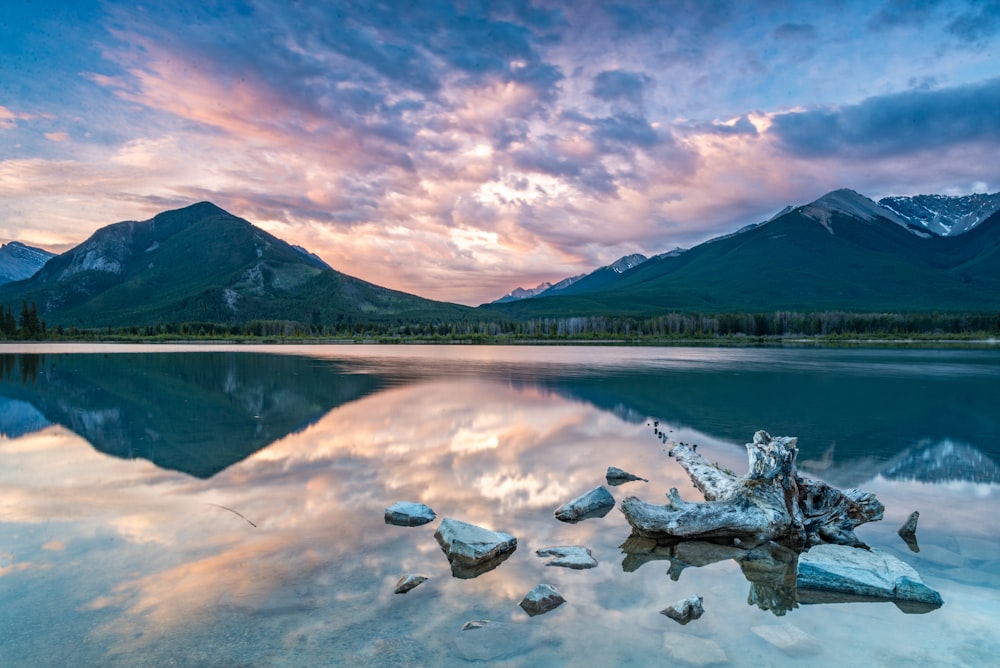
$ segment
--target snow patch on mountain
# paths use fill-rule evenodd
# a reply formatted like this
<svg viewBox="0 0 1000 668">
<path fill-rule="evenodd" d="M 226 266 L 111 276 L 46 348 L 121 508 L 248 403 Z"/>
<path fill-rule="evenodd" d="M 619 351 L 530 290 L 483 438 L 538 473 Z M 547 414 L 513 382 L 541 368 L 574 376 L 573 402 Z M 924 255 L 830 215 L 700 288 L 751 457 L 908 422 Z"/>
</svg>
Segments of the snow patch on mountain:
<svg viewBox="0 0 1000 668">
<path fill-rule="evenodd" d="M 17 241 L 13 241 L 8 243 L 0 245 L 0 284 L 27 279 L 36 273 L 54 254 L 42 249 L 29 246 Z"/>
<path fill-rule="evenodd" d="M 620 274 L 633 268 L 646 261 L 648 258 L 641 254 L 631 254 L 620 258 L 610 265 L 607 266 L 613 271 Z"/>
<path fill-rule="evenodd" d="M 1000 193 L 988 194 L 983 193 L 963 196 L 925 195 L 890 197 L 879 200 L 879 205 L 892 211 L 911 225 L 922 228 L 938 236 L 955 236 L 971 230 L 984 220 L 1000 210 Z"/>
</svg>

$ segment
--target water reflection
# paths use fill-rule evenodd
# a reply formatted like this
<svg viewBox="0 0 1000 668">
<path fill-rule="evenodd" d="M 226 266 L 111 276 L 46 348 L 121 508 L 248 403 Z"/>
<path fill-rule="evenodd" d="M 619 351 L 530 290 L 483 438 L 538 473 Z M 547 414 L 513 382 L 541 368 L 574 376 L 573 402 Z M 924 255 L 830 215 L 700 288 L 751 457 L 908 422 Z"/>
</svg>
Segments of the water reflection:
<svg viewBox="0 0 1000 668">
<path fill-rule="evenodd" d="M 632 531 L 619 512 L 570 526 L 552 518 L 554 508 L 602 483 L 609 465 L 649 478 L 613 490 L 657 501 L 668 488 L 690 484 L 639 416 L 658 403 L 656 393 L 680 402 L 672 374 L 645 386 L 654 396 L 614 397 L 621 379 L 580 367 L 553 375 L 500 359 L 455 373 L 447 364 L 396 363 L 358 358 L 254 360 L 261 372 L 242 369 L 244 355 L 199 371 L 181 360 L 181 375 L 134 359 L 107 368 L 100 355 L 83 363 L 47 354 L 34 379 L 23 384 L 16 366 L 0 391 L 7 399 L 38 409 L 53 425 L 0 440 L 0 648 L 0 665 L 466 665 L 455 649 L 464 622 L 489 618 L 513 629 L 499 650 L 509 665 L 646 665 L 663 657 L 665 638 L 682 634 L 719 643 L 734 665 L 795 665 L 802 658 L 788 656 L 751 630 L 766 625 L 794 626 L 818 641 L 806 658 L 882 665 L 912 661 L 982 665 L 1000 650 L 992 630 L 1000 607 L 1000 520 L 993 511 L 999 486 L 980 482 L 936 484 L 876 475 L 901 451 L 894 442 L 876 449 L 886 432 L 872 432 L 864 458 L 837 444 L 826 470 L 856 476 L 887 505 L 885 522 L 862 527 L 864 541 L 913 564 L 949 604 L 930 615 L 902 617 L 892 605 L 790 606 L 785 571 L 761 561 L 713 561 L 685 554 L 683 579 L 673 561 L 623 569 L 634 557 L 619 548 Z M 413 528 L 384 524 L 384 509 L 399 499 L 425 503 L 439 514 L 517 536 L 519 547 L 500 567 L 469 581 L 455 578 L 433 535 L 437 522 Z M 194 434 L 188 453 L 198 461 L 209 446 L 225 451 L 252 437 L 254 446 L 192 469 L 156 466 L 147 459 L 102 456 L 74 431 L 102 437 L 110 431 L 84 428 L 80 412 L 117 408 L 119 437 L 140 439 L 148 426 L 167 444 Z M 732 406 L 700 407 L 705 422 L 653 410 L 674 438 L 700 443 L 712 460 L 739 471 L 746 463 L 741 444 L 753 431 L 729 439 L 716 429 Z M 555 545 L 585 545 L 600 563 L 586 572 L 547 567 L 534 550 Z M 554 585 L 569 603 L 530 619 L 516 603 L 541 581 Z M 658 611 L 691 593 L 704 596 L 706 615 L 682 629 Z M 920 509 L 920 554 L 912 555 L 894 531 L 916 507 Z M 397 580 L 406 573 L 426 574 L 431 579 L 404 596 L 392 594 Z M 729 371 L 715 377 L 717 397 L 739 397 L 723 383 Z M 208 426 L 218 411 L 231 430 Z M 167 384 L 167 399 L 151 393 Z M 588 633 L 597 619 L 605 632 Z M 827 442 L 812 457 L 822 461 Z M 145 429 L 130 432 L 132 419 Z"/>
<path fill-rule="evenodd" d="M 162 468 L 182 471 L 200 478 L 209 477 L 272 443 L 313 423 L 335 407 L 383 388 L 387 381 L 375 375 L 346 373 L 335 363 L 285 356 L 226 353 L 197 353 L 181 354 L 154 353 L 148 354 L 58 355 L 0 355 L 0 395 L 4 400 L 3 434 L 21 435 L 50 423 L 63 425 L 89 441 L 97 450 L 117 457 L 147 459 Z"/>
</svg>

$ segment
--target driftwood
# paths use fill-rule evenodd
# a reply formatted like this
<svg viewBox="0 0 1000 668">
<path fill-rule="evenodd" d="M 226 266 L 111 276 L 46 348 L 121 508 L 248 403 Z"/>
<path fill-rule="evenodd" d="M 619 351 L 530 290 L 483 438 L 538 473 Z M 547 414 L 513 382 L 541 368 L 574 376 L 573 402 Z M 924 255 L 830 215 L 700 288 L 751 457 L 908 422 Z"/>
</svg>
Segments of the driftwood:
<svg viewBox="0 0 1000 668">
<path fill-rule="evenodd" d="M 797 439 L 792 437 L 771 437 L 767 432 L 758 431 L 747 445 L 749 468 L 745 476 L 737 476 L 712 464 L 696 451 L 696 446 L 667 441 L 671 454 L 688 473 L 697 489 L 704 495 L 706 502 L 683 501 L 675 487 L 668 494 L 668 503 L 662 506 L 651 504 L 634 497 L 622 500 L 621 509 L 637 535 L 663 540 L 706 540 L 747 547 L 773 541 L 801 549 L 821 543 L 829 543 L 865 547 L 853 531 L 860 524 L 881 519 L 884 507 L 872 494 L 854 489 L 841 491 L 822 482 L 800 477 L 796 471 Z"/>
</svg>

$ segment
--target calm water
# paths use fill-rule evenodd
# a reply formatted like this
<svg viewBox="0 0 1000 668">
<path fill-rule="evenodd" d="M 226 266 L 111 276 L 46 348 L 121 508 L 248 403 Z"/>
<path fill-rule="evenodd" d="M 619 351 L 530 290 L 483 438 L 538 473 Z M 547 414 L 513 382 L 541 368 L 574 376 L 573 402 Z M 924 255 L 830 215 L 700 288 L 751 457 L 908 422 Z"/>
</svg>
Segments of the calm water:
<svg viewBox="0 0 1000 668">
<path fill-rule="evenodd" d="M 498 665 L 644 666 L 706 659 L 720 649 L 733 666 L 837 665 L 978 666 L 995 664 L 1000 645 L 1000 351 L 498 347 L 9 347 L 0 348 L 0 666 L 174 666 L 468 665 L 467 658 L 483 657 Z M 631 531 L 619 512 L 570 526 L 551 517 L 556 506 L 603 483 L 610 464 L 650 479 L 610 489 L 617 500 L 631 494 L 656 502 L 673 485 L 692 501 L 700 498 L 648 425 L 654 419 L 677 440 L 700 443 L 699 453 L 741 473 L 745 468 L 744 444 L 757 428 L 800 437 L 800 469 L 807 475 L 875 492 L 886 505 L 885 521 L 860 527 L 860 538 L 907 561 L 944 597 L 944 607 L 926 614 L 905 614 L 890 603 L 801 605 L 779 616 L 747 603 L 750 584 L 734 561 L 686 568 L 676 581 L 667 575 L 669 561 L 650 561 L 633 570 L 619 548 Z M 432 535 L 439 522 L 409 529 L 384 524 L 383 510 L 397 500 L 422 501 L 444 516 L 515 534 L 519 547 L 508 561 L 476 579 L 456 579 Z M 536 548 L 575 544 L 590 547 L 600 566 L 582 572 L 545 566 Z M 516 603 L 542 581 L 554 585 L 569 602 L 544 616 L 528 617 Z M 704 597 L 705 616 L 683 627 L 658 612 L 692 593 Z M 909 551 L 895 531 L 913 509 L 921 511 L 918 554 Z M 430 579 L 406 595 L 392 594 L 397 580 L 410 572 Z M 483 619 L 504 623 L 495 631 L 460 631 L 464 622 Z M 769 642 L 784 632 L 807 638 L 786 651 Z"/>
</svg>

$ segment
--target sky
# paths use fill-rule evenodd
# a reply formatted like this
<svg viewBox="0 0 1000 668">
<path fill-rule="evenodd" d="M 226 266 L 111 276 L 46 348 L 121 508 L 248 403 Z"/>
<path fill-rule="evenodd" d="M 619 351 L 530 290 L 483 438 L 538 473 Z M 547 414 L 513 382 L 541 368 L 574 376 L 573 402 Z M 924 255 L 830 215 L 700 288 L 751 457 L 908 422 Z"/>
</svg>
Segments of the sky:
<svg viewBox="0 0 1000 668">
<path fill-rule="evenodd" d="M 150 219 L 156 213 L 206 200 L 322 257 L 335 269 L 377 284 L 434 299 L 477 305 L 513 290 L 590 271 L 629 253 L 655 254 L 694 245 L 846 186 L 872 198 L 929 193 L 955 195 L 1000 191 L 1000 0 L 828 1 L 670 0 L 658 2 L 446 2 L 298 2 L 263 0 L 153 3 L 7 0 L 0 2 L 0 238 L 63 252 L 113 221 Z"/>
</svg>

